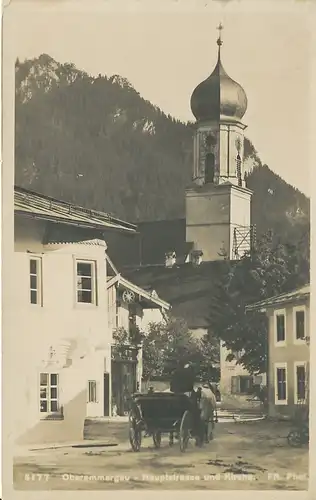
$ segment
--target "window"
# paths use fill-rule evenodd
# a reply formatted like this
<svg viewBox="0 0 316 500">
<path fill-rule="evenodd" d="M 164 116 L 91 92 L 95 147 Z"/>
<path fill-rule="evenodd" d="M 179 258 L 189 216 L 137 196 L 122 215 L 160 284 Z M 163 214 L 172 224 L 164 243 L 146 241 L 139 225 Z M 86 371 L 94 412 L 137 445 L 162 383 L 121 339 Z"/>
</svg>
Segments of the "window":
<svg viewBox="0 0 316 500">
<path fill-rule="evenodd" d="M 295 404 L 305 402 L 306 396 L 306 368 L 304 363 L 295 363 L 295 396 L 294 400 Z"/>
<path fill-rule="evenodd" d="M 253 384 L 253 380 L 251 376 L 232 376 L 231 379 L 231 393 L 234 394 L 249 394 L 252 388 Z"/>
<path fill-rule="evenodd" d="M 287 373 L 286 364 L 281 364 L 283 365 L 276 365 L 275 368 L 275 403 L 278 404 L 287 404 Z"/>
<path fill-rule="evenodd" d="M 285 311 L 277 311 L 275 314 L 275 330 L 276 334 L 275 337 L 276 343 L 277 345 L 284 344 L 286 339 L 286 320 Z"/>
<path fill-rule="evenodd" d="M 240 393 L 243 394 L 248 394 L 250 391 L 252 387 L 252 377 L 250 376 L 240 376 Z"/>
<path fill-rule="evenodd" d="M 40 373 L 40 412 L 45 414 L 50 413 L 56 413 L 60 411 L 59 404 L 59 399 L 58 374 L 54 373 Z"/>
<path fill-rule="evenodd" d="M 285 341 L 285 316 L 280 314 L 278 314 L 276 318 L 277 330 L 277 342 L 280 342 Z"/>
<path fill-rule="evenodd" d="M 299 307 L 301 308 L 294 308 L 293 310 L 294 322 L 294 341 L 300 341 L 304 340 L 306 335 L 305 332 L 305 308 Z"/>
<path fill-rule="evenodd" d="M 29 273 L 30 275 L 30 303 L 36 305 L 41 305 L 41 258 L 31 258 L 30 261 Z"/>
<path fill-rule="evenodd" d="M 95 264 L 96 262 L 82 261 L 77 261 L 76 265 L 77 269 L 77 303 L 95 304 L 96 302 Z"/>
<path fill-rule="evenodd" d="M 96 403 L 97 401 L 97 384 L 95 380 L 92 380 L 88 381 L 88 402 L 91 403 Z"/>
</svg>

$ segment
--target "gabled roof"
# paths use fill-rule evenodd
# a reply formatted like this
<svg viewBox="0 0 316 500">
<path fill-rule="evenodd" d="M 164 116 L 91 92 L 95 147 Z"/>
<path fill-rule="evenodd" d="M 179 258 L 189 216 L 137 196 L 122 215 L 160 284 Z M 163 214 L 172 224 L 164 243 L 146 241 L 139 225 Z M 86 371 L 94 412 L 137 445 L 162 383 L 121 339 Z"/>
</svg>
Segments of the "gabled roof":
<svg viewBox="0 0 316 500">
<path fill-rule="evenodd" d="M 88 209 L 66 202 L 16 186 L 14 187 L 14 209 L 16 214 L 43 220 L 75 226 L 97 229 L 101 231 L 111 229 L 119 230 L 125 232 L 136 233 L 136 225 L 123 221 L 103 212 Z"/>
<path fill-rule="evenodd" d="M 169 303 L 159 298 L 159 296 L 153 291 L 147 291 L 136 285 L 131 282 L 125 278 L 122 277 L 120 273 L 107 280 L 107 289 L 115 285 L 121 286 L 126 289 L 130 290 L 144 299 L 150 303 L 160 307 L 165 310 L 168 310 L 172 307 Z"/>
<path fill-rule="evenodd" d="M 176 265 L 171 268 L 167 268 L 164 266 L 143 266 L 124 269 L 124 274 L 129 280 L 146 290 L 154 290 L 167 301 L 171 304 L 173 316 L 185 319 L 190 329 L 203 328 L 207 329 L 209 326 L 213 300 L 214 296 L 217 292 L 217 285 L 222 276 L 224 261 L 219 261 L 215 262 L 203 262 L 199 265 L 195 266 L 190 263 L 180 265 Z"/>
<path fill-rule="evenodd" d="M 246 307 L 246 311 L 261 310 L 263 313 L 266 308 L 272 308 L 292 303 L 296 303 L 308 300 L 310 296 L 310 285 L 308 284 L 298 289 L 269 298 L 249 305 Z"/>
</svg>

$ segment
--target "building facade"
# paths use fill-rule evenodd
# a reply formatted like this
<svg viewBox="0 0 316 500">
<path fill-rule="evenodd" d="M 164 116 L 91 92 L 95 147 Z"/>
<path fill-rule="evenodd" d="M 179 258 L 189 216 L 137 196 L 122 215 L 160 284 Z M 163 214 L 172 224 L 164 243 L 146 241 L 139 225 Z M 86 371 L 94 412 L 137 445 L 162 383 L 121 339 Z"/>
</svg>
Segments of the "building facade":
<svg viewBox="0 0 316 500">
<path fill-rule="evenodd" d="M 292 292 L 283 294 L 246 307 L 248 311 L 256 310 L 266 313 L 268 320 L 268 403 L 270 417 L 293 418 L 299 406 L 309 404 L 309 373 L 310 351 L 309 345 L 310 339 L 310 286 L 306 285 Z"/>
<path fill-rule="evenodd" d="M 252 375 L 240 364 L 237 363 L 242 353 L 234 353 L 234 360 L 229 360 L 228 356 L 232 353 L 220 342 L 220 385 L 221 399 L 224 407 L 228 409 L 247 408 L 251 408 L 255 405 L 259 405 L 259 401 L 257 402 L 253 400 L 253 392 L 254 386 L 266 386 L 266 374 Z"/>
</svg>

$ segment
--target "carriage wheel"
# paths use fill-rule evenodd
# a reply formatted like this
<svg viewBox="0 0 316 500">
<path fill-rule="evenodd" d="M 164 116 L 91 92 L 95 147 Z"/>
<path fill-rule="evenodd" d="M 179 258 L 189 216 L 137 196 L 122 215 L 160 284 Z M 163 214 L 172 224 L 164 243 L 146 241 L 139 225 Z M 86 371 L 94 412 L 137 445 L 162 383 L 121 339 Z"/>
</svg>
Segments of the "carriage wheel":
<svg viewBox="0 0 316 500">
<path fill-rule="evenodd" d="M 131 412 L 129 415 L 129 438 L 132 449 L 134 452 L 138 452 L 140 450 L 141 444 L 141 430 L 139 426 L 136 422 L 134 415 Z"/>
<path fill-rule="evenodd" d="M 153 441 L 155 448 L 160 448 L 161 444 L 161 432 L 159 431 L 154 431 L 153 434 Z"/>
<path fill-rule="evenodd" d="M 187 448 L 190 436 L 191 424 L 191 416 L 188 410 L 186 410 L 183 415 L 180 426 L 179 438 L 180 446 L 180 451 L 184 452 Z"/>
<path fill-rule="evenodd" d="M 293 431 L 290 431 L 287 437 L 288 444 L 293 447 L 300 447 L 302 444 L 301 435 L 300 431 L 296 430 L 291 430 Z"/>
</svg>

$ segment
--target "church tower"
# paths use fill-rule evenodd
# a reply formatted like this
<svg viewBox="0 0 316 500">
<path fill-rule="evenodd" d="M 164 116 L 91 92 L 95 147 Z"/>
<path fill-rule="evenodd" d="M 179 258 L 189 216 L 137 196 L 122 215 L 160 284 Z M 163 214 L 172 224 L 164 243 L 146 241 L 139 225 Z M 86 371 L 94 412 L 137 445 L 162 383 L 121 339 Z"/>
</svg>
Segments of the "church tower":
<svg viewBox="0 0 316 500">
<path fill-rule="evenodd" d="M 252 192 L 246 187 L 244 177 L 244 132 L 246 125 L 241 121 L 247 109 L 247 97 L 243 88 L 228 76 L 221 63 L 221 52 L 222 40 L 221 35 L 222 25 L 219 24 L 218 57 L 216 66 L 210 76 L 196 87 L 191 96 L 191 110 L 196 119 L 194 141 L 193 185 L 186 190 L 186 241 L 193 244 L 194 250 L 203 252 L 203 261 L 211 261 L 225 258 L 237 259 L 251 248 L 252 232 L 250 213 Z"/>
</svg>

